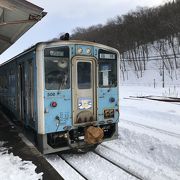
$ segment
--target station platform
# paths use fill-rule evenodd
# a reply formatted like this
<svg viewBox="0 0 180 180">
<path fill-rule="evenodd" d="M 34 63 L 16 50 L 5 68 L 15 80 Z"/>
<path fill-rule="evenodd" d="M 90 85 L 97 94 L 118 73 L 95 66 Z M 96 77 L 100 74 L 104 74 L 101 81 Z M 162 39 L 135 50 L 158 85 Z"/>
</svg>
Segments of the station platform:
<svg viewBox="0 0 180 180">
<path fill-rule="evenodd" d="M 22 133 L 18 127 L 12 123 L 11 122 L 8 116 L 3 111 L 2 107 L 0 105 L 0 141 L 4 141 L 7 142 L 4 146 L 8 148 L 8 153 L 13 153 L 14 156 L 18 156 L 24 161 L 31 161 L 33 164 L 37 166 L 36 171 L 36 173 L 43 173 L 43 180 L 61 180 L 63 179 L 60 175 L 48 162 L 38 150 L 32 145 L 26 145 L 28 144 L 24 142 L 20 136 L 21 132 Z"/>
</svg>

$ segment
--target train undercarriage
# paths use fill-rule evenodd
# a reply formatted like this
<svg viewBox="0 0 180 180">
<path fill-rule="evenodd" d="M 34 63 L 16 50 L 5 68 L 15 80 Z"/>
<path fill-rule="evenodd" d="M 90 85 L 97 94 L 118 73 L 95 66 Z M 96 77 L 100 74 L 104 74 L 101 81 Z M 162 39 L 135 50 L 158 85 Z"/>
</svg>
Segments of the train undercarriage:
<svg viewBox="0 0 180 180">
<path fill-rule="evenodd" d="M 68 131 L 59 132 L 46 134 L 47 135 L 38 135 L 38 147 L 40 147 L 40 151 L 44 154 L 53 153 L 53 152 L 70 150 L 78 152 L 86 152 L 95 148 L 102 142 L 114 139 L 118 138 L 117 137 L 117 124 L 113 123 L 114 124 L 100 125 L 99 127 L 95 126 L 81 127 L 77 127 L 76 129 L 72 129 Z"/>
</svg>

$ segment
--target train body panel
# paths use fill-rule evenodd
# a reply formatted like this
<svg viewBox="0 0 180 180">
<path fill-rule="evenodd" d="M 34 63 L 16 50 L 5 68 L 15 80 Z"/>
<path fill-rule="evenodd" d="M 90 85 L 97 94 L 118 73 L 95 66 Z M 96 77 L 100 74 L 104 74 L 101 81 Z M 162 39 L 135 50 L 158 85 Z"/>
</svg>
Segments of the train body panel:
<svg viewBox="0 0 180 180">
<path fill-rule="evenodd" d="M 35 129 L 34 116 L 36 113 L 36 100 L 35 96 L 36 92 L 36 79 L 35 64 L 34 51 L 32 51 L 17 59 L 14 59 L 13 61 L 1 66 L 0 69 L 1 86 L 0 91 L 0 100 L 1 104 L 11 111 L 17 120 L 21 121 L 25 126 L 31 126 Z M 26 59 L 26 61 L 23 60 Z"/>
<path fill-rule="evenodd" d="M 119 118 L 119 100 L 117 92 L 119 90 L 116 88 L 102 88 L 98 89 L 98 100 L 99 104 L 98 109 L 98 113 L 99 123 L 102 124 L 107 124 L 107 121 L 113 123 L 114 123 L 118 122 Z M 111 115 L 110 114 L 108 118 L 108 113 L 106 119 L 104 116 L 105 113 L 107 113 L 109 112 L 105 110 L 108 110 L 112 112 Z"/>
<path fill-rule="evenodd" d="M 64 91 L 50 91 L 45 92 L 45 133 L 49 133 L 59 131 L 64 131 L 64 127 L 68 126 L 72 126 L 72 122 L 71 118 L 72 116 L 71 111 L 72 113 L 71 106 L 71 89 Z M 54 102 L 54 106 L 53 108 L 53 104 Z"/>
<path fill-rule="evenodd" d="M 45 154 L 74 148 L 78 149 L 92 146 L 106 140 L 116 139 L 118 135 L 119 105 L 118 89 L 119 71 L 119 55 L 118 51 L 110 47 L 91 42 L 75 41 L 60 41 L 54 42 L 40 43 L 26 51 L 4 64 L 0 66 L 0 102 L 13 113 L 17 120 L 24 124 L 25 127 L 30 127 L 34 132 L 37 139 L 37 145 L 41 152 Z M 87 138 L 87 131 L 91 129 L 88 127 L 94 127 L 97 132 L 102 132 L 99 139 L 93 139 L 96 143 L 89 144 Z"/>
</svg>

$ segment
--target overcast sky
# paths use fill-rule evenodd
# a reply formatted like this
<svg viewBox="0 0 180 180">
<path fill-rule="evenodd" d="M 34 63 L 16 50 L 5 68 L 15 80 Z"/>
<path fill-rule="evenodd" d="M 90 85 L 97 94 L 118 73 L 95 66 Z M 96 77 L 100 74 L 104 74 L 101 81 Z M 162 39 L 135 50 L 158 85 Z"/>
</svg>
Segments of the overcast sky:
<svg viewBox="0 0 180 180">
<path fill-rule="evenodd" d="M 136 10 L 137 7 L 151 7 L 161 5 L 170 0 L 75 0 L 77 1 L 71 0 L 64 0 L 66 1 L 60 0 L 28 0 L 28 1 L 37 5 L 43 8 L 48 13 L 45 17 L 26 33 L 13 45 L 0 56 L 0 64 L 6 60 L 7 60 L 21 52 L 36 43 L 40 41 L 45 41 L 59 36 L 60 33 L 64 32 L 68 32 L 71 34 L 73 30 L 77 27 L 88 27 L 92 25 L 101 24 L 105 24 L 108 20 L 113 18 L 118 15 L 122 15 L 133 10 Z"/>
</svg>

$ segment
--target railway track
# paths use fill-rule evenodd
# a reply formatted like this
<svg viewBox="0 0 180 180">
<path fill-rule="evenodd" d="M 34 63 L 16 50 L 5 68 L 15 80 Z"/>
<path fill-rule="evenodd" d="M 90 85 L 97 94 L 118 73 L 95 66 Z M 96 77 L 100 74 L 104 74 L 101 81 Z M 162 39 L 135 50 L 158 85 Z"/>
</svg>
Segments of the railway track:
<svg viewBox="0 0 180 180">
<path fill-rule="evenodd" d="M 88 178 L 84 175 L 74 166 L 73 165 L 72 163 L 65 158 L 63 158 L 65 157 L 59 154 L 57 155 L 68 164 L 75 172 L 79 174 L 79 177 L 80 175 L 83 179 L 88 180 Z"/>
<path fill-rule="evenodd" d="M 114 164 L 120 166 L 120 168 L 122 168 L 129 174 L 130 174 L 137 179 L 148 180 L 153 179 L 157 180 L 161 179 L 166 180 L 172 180 L 172 178 L 165 173 L 160 172 L 160 173 L 155 170 L 154 167 L 148 165 L 139 159 L 138 160 L 121 153 L 117 150 L 119 149 L 114 146 L 103 144 L 102 144 L 98 146 L 100 147 L 96 149 L 96 153 L 107 160 L 107 161 L 111 161 Z M 109 158 L 110 156 L 110 160 Z"/>
<path fill-rule="evenodd" d="M 91 151 L 93 152 L 89 152 L 90 157 L 94 159 L 92 160 L 96 162 L 96 163 L 101 162 L 100 165 L 103 162 L 104 165 L 108 164 L 110 170 L 111 168 L 113 169 L 112 172 L 119 172 L 121 171 L 123 173 L 122 176 L 120 176 L 116 177 L 116 175 L 112 173 L 112 177 L 115 176 L 115 179 L 119 179 L 120 178 L 125 179 L 140 180 L 144 180 L 144 178 L 131 171 L 127 168 L 123 167 L 102 155 L 96 151 Z M 72 159 L 73 158 L 68 157 L 68 155 L 64 154 L 58 154 L 59 159 L 60 158 L 72 168 L 81 178 L 82 179 L 86 179 L 84 180 L 90 179 L 94 179 L 94 177 L 91 177 L 91 172 L 90 170 L 87 174 L 87 170 L 85 173 L 84 170 L 86 166 L 85 164 L 80 167 L 81 166 L 76 166 Z M 92 168 L 93 167 L 95 173 L 98 174 L 100 171 L 100 174 L 105 174 L 106 172 L 101 165 L 98 166 L 98 168 L 94 168 L 92 164 Z M 80 154 L 80 155 L 77 155 L 76 160 L 74 160 L 78 162 L 79 165 L 80 164 L 83 162 L 79 162 L 78 161 L 79 156 L 80 156 L 82 159 L 84 155 L 85 156 L 84 159 L 86 159 L 86 155 L 87 154 Z M 123 178 L 125 173 L 126 177 L 127 178 Z M 96 178 L 99 179 L 99 177 Z M 110 178 L 105 178 L 108 179 Z"/>
<path fill-rule="evenodd" d="M 130 168 L 126 168 L 117 164 L 111 160 L 97 152 L 98 151 L 93 151 L 94 153 L 104 159 L 112 164 L 125 172 L 131 176 L 135 177 L 135 178 L 140 180 L 144 180 L 145 179 L 141 176 L 140 176 L 136 173 L 130 170 L 128 169 Z"/>
<path fill-rule="evenodd" d="M 61 169 L 65 167 L 67 168 L 62 171 L 66 172 L 66 176 L 68 173 L 71 174 L 73 170 L 77 175 L 76 179 L 86 180 L 97 179 L 97 180 L 102 179 L 120 179 L 143 180 L 147 180 L 152 178 L 153 176 L 155 180 L 160 179 L 168 180 L 172 179 L 160 173 L 157 173 L 154 169 L 145 165 L 140 162 L 130 158 L 122 154 L 110 147 L 102 144 L 97 149 L 91 152 L 89 152 L 85 154 L 58 154 L 57 159 L 56 157 L 56 162 Z M 71 175 L 70 177 L 67 177 L 67 179 L 71 179 Z M 94 166 L 95 163 L 98 166 Z"/>
<path fill-rule="evenodd" d="M 179 134 L 172 132 L 171 132 L 161 129 L 146 125 L 142 124 L 141 124 L 134 122 L 124 119 L 122 119 L 123 121 L 124 122 L 128 124 L 129 124 L 140 127 L 153 130 L 154 131 L 164 134 L 175 137 L 180 138 L 180 134 Z"/>
<path fill-rule="evenodd" d="M 145 100 L 149 100 L 156 101 L 165 102 L 176 105 L 180 105 L 180 98 L 163 98 L 165 99 L 161 98 L 163 99 L 153 98 L 150 96 L 141 96 L 143 97 L 139 96 L 135 97 L 137 96 L 130 96 L 128 97 L 124 97 L 124 99 L 135 100 L 141 101 Z"/>
</svg>

